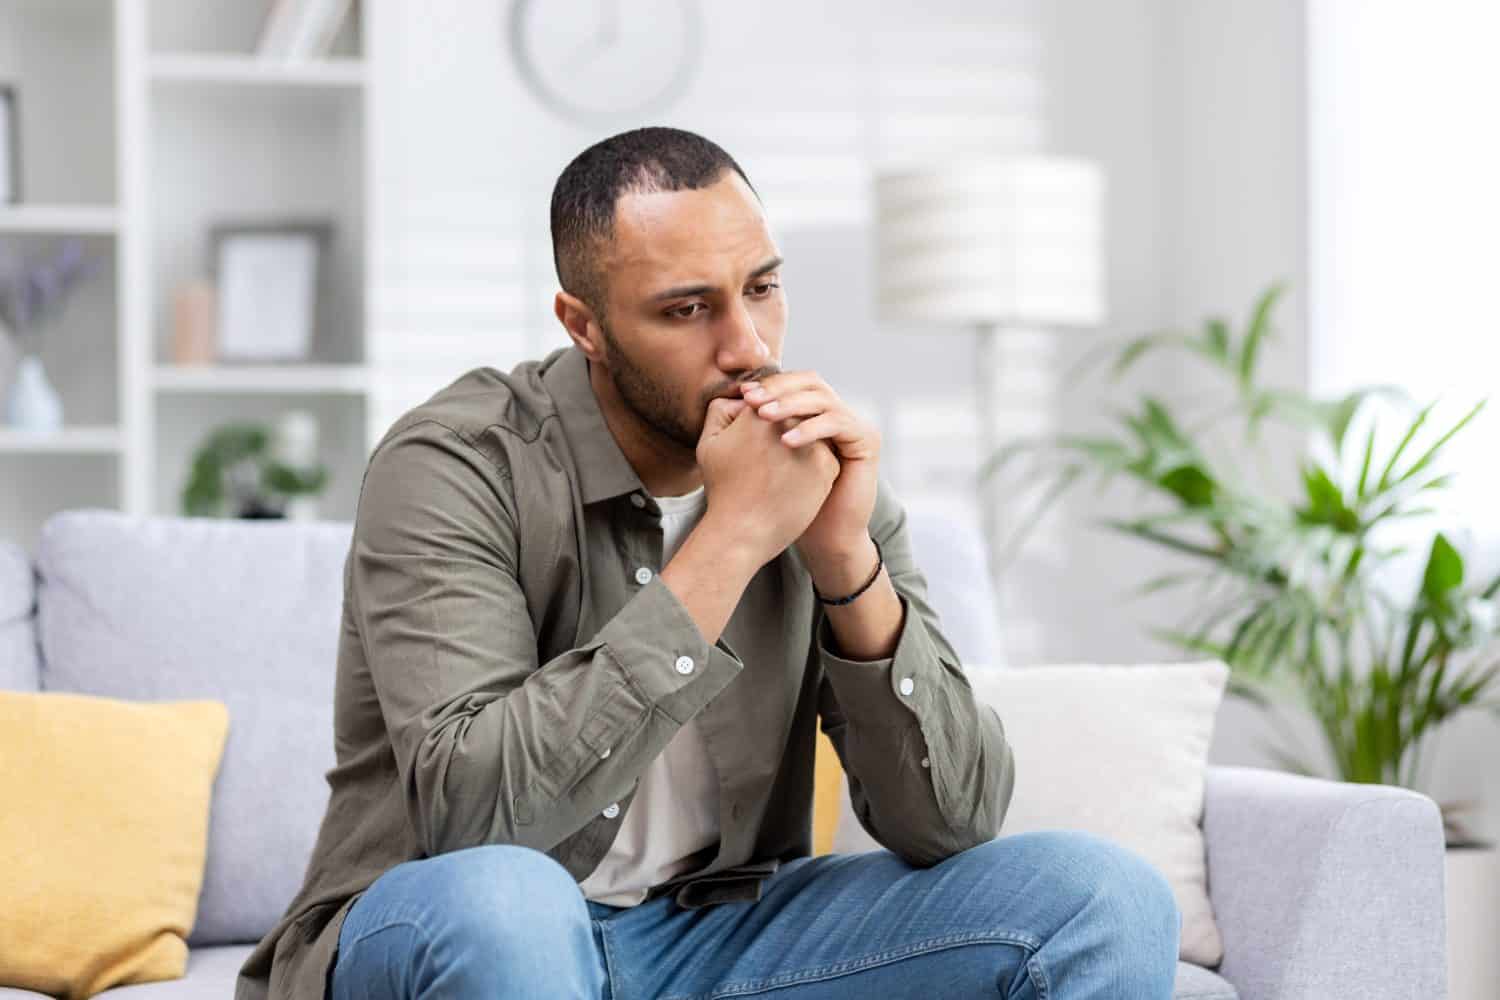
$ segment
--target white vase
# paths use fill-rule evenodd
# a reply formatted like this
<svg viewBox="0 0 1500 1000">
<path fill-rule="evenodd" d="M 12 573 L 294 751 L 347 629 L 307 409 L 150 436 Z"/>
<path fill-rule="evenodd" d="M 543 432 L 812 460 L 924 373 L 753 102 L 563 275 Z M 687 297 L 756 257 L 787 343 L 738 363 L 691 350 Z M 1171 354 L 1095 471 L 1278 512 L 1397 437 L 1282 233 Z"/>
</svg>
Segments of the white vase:
<svg viewBox="0 0 1500 1000">
<path fill-rule="evenodd" d="M 319 427 L 316 417 L 311 411 L 293 409 L 283 413 L 276 422 L 272 436 L 271 453 L 278 462 L 296 469 L 307 469 L 317 464 Z M 315 495 L 295 495 L 286 500 L 286 519 L 294 521 L 317 521 L 321 515 L 319 497 Z"/>
<path fill-rule="evenodd" d="M 63 423 L 63 407 L 60 397 L 48 380 L 40 358 L 34 354 L 29 354 L 18 360 L 13 383 L 6 404 L 6 422 L 16 429 L 41 432 L 59 430 Z"/>
</svg>

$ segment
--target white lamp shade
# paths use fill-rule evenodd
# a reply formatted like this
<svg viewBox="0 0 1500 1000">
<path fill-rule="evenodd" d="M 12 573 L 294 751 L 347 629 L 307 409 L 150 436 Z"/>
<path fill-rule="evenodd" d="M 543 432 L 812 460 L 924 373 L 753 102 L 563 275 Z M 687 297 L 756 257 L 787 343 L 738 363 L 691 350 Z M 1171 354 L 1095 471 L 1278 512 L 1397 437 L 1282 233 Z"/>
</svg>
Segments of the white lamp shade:
<svg viewBox="0 0 1500 1000">
<path fill-rule="evenodd" d="M 964 160 L 936 167 L 882 171 L 875 179 L 877 239 L 876 254 L 878 308 L 882 320 L 973 324 L 980 323 L 1087 327 L 1099 324 L 1104 316 L 1102 228 L 1104 177 L 1096 164 L 1072 158 L 1017 156 Z"/>
</svg>

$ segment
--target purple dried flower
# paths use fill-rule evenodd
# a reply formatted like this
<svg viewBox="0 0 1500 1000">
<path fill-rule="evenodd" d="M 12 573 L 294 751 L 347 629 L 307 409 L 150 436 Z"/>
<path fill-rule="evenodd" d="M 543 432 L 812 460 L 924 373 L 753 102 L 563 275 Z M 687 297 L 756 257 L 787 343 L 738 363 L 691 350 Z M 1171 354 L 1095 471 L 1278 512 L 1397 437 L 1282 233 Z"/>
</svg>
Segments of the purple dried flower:
<svg viewBox="0 0 1500 1000">
<path fill-rule="evenodd" d="M 99 269 L 102 259 L 101 255 L 85 253 L 82 241 L 76 238 L 65 238 L 57 249 L 40 258 L 24 260 L 12 249 L 4 247 L 0 259 L 0 309 L 19 335 L 35 326 L 46 314 L 59 308 L 76 285 Z"/>
</svg>

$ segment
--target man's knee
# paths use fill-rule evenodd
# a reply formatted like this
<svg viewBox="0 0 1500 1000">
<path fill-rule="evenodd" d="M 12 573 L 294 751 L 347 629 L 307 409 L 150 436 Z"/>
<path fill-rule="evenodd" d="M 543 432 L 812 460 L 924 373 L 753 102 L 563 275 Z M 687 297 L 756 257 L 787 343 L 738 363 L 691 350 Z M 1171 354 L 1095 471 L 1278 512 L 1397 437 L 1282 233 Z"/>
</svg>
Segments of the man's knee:
<svg viewBox="0 0 1500 1000">
<path fill-rule="evenodd" d="M 404 863 L 384 874 L 356 905 L 355 923 L 341 939 L 358 948 L 357 941 L 389 925 L 409 927 L 408 942 L 400 952 L 359 959 L 423 970 L 450 985 L 473 991 L 500 989 L 523 990 L 539 983 L 577 979 L 584 985 L 594 977 L 592 928 L 583 895 L 567 869 L 540 851 L 513 845 L 483 845 Z"/>
<path fill-rule="evenodd" d="M 432 881 L 430 903 L 442 912 L 436 927 L 429 928 L 433 935 L 450 934 L 492 952 L 535 954 L 558 948 L 570 932 L 589 933 L 589 916 L 581 891 L 571 875 L 554 859 L 535 849 L 513 845 L 482 845 L 438 856 L 445 861 Z"/>
<path fill-rule="evenodd" d="M 1031 865 L 1046 885 L 1048 894 L 1059 900 L 1060 916 L 1065 920 L 1087 911 L 1087 920 L 1111 940 L 1128 941 L 1131 947 L 1150 949 L 1177 955 L 1182 917 L 1173 890 L 1160 870 L 1138 853 L 1104 837 L 1076 830 L 1031 831 L 991 841 L 964 852 L 981 871 L 986 867 L 985 855 L 990 852 L 1013 852 L 1019 849 L 1035 856 Z"/>
<path fill-rule="evenodd" d="M 1069 893 L 1075 909 L 1089 911 L 1090 918 L 1104 927 L 1115 940 L 1128 940 L 1132 948 L 1154 950 L 1176 955 L 1180 938 L 1181 916 L 1173 890 L 1161 871 L 1138 852 L 1096 834 L 1074 830 L 1037 831 L 1022 836 L 1036 838 L 1038 848 L 1053 857 L 1047 870 L 1056 873 L 1058 890 Z"/>
</svg>

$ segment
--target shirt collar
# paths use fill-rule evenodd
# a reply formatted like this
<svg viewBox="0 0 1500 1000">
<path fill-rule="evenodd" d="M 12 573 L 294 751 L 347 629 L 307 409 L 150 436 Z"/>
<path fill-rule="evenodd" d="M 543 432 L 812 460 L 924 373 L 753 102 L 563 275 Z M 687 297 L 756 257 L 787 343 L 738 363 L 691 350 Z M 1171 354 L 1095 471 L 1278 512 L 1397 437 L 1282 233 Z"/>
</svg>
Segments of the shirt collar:
<svg viewBox="0 0 1500 1000">
<path fill-rule="evenodd" d="M 604 419 L 590 381 L 588 359 L 574 344 L 554 351 L 542 376 L 558 413 L 560 423 L 574 457 L 583 504 L 589 504 L 635 491 L 646 492 L 636 472 L 624 455 Z"/>
</svg>

